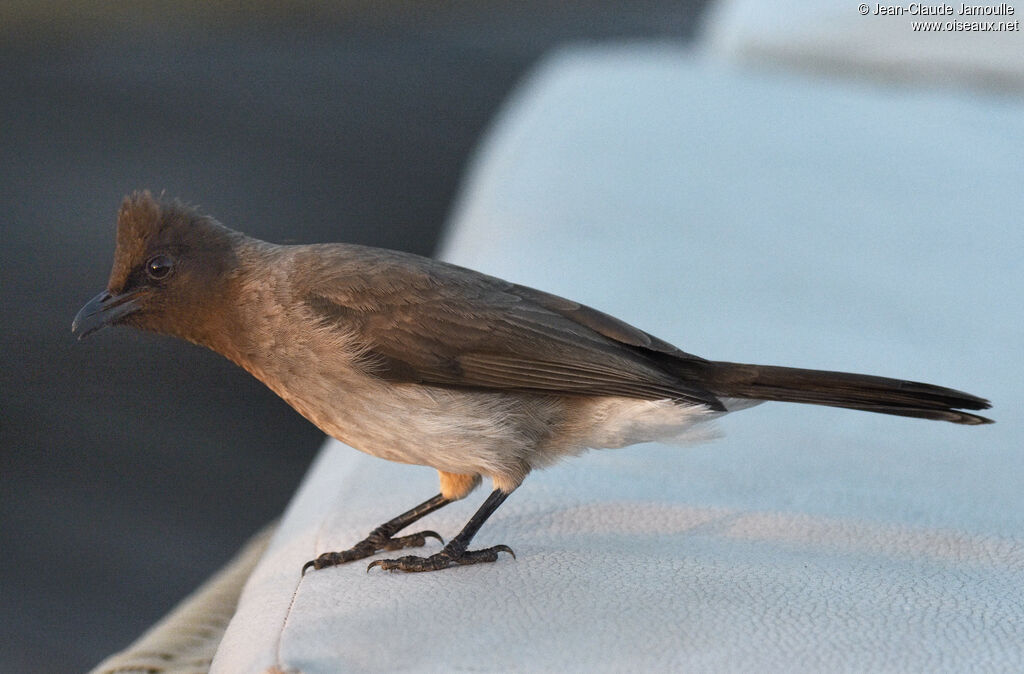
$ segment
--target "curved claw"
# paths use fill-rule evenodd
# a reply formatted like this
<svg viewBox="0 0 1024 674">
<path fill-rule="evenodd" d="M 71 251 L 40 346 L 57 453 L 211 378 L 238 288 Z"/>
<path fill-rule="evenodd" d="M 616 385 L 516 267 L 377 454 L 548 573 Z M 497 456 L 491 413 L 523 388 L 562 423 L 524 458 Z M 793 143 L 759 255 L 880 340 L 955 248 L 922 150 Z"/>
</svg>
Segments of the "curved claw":
<svg viewBox="0 0 1024 674">
<path fill-rule="evenodd" d="M 376 560 L 372 562 L 367 566 L 366 573 L 369 573 L 370 569 L 371 569 L 377 566 L 383 566 L 383 562 L 386 560 Z"/>
<path fill-rule="evenodd" d="M 437 540 L 443 545 L 444 541 L 443 537 L 436 532 L 432 530 L 426 530 L 418 533 L 420 536 L 427 537 L 435 538 Z"/>
<path fill-rule="evenodd" d="M 312 567 L 315 568 L 316 564 L 316 560 L 310 560 L 304 564 L 302 568 L 301 575 L 303 577 L 308 569 Z"/>
<path fill-rule="evenodd" d="M 427 538 L 435 538 L 443 544 L 444 540 L 440 535 L 433 531 L 427 530 L 399 537 L 383 539 L 374 542 L 375 551 L 391 551 L 400 550 L 413 547 L 420 547 L 426 544 Z"/>
<path fill-rule="evenodd" d="M 491 548 L 495 553 L 502 552 L 506 552 L 510 554 L 515 560 L 516 556 L 514 552 L 509 546 L 505 545 L 499 545 Z"/>
</svg>

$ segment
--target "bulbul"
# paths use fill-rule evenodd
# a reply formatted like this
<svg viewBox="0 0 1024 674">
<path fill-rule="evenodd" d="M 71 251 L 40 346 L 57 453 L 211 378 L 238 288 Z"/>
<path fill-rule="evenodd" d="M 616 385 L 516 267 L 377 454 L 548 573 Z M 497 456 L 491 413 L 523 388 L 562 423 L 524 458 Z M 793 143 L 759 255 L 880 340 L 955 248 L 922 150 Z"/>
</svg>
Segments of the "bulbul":
<svg viewBox="0 0 1024 674">
<path fill-rule="evenodd" d="M 347 551 L 323 553 L 302 567 L 319 569 L 389 551 L 424 545 L 436 532 L 396 535 L 421 517 L 467 495 L 487 476 L 495 489 L 461 531 L 438 554 L 377 560 L 368 566 L 410 572 L 495 561 L 509 547 L 467 548 L 480 527 L 531 471 L 592 448 L 615 448 L 646 441 L 678 442 L 699 435 L 699 426 L 729 411 L 764 401 L 807 403 L 964 424 L 990 424 L 990 419 L 965 411 L 990 408 L 986 399 L 944 387 L 867 375 L 711 361 L 687 353 L 620 320 L 579 303 L 439 261 L 400 252 L 347 244 L 277 245 L 246 237 L 181 202 L 138 192 L 126 197 L 118 213 L 115 257 L 107 288 L 81 308 L 71 327 L 80 339 L 107 325 L 126 325 L 174 336 L 208 347 L 250 372 L 324 432 L 357 449 L 388 460 L 434 467 L 440 474 L 440 494 L 385 523 Z"/>
</svg>

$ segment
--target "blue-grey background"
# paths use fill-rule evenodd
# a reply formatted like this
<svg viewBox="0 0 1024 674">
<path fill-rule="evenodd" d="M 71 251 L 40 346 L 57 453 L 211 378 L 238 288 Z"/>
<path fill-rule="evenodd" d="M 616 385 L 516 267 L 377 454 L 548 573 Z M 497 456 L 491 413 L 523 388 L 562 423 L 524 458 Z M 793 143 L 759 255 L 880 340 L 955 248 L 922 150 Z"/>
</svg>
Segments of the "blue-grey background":
<svg viewBox="0 0 1024 674">
<path fill-rule="evenodd" d="M 114 329 L 77 344 L 69 332 L 71 317 L 105 283 L 111 259 L 116 208 L 125 192 L 146 186 L 200 204 L 226 224 L 279 243 L 344 240 L 428 253 L 433 251 L 470 152 L 503 98 L 540 54 L 566 40 L 642 37 L 688 40 L 705 0 L 473 2 L 297 3 L 234 10 L 197 3 L 141 3 L 128 10 L 110 3 L 12 0 L 0 7 L 0 498 L 0 670 L 7 672 L 80 671 L 125 645 L 222 564 L 250 534 L 281 511 L 323 437 L 251 377 L 212 353 L 174 340 Z"/>
</svg>

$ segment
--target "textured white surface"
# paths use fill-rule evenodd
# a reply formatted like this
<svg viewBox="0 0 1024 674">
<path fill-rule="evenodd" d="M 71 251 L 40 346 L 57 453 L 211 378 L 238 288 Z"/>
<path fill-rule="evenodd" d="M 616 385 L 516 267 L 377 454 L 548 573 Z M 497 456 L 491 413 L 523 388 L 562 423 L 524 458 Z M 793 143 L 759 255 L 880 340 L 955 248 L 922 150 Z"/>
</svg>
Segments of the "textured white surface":
<svg viewBox="0 0 1024 674">
<path fill-rule="evenodd" d="M 1024 337 L 1022 251 L 1024 106 L 997 99 L 824 83 L 787 76 L 746 75 L 709 64 L 671 47 L 568 50 L 549 59 L 513 100 L 480 152 L 453 220 L 447 259 L 590 303 L 699 355 L 720 359 L 861 371 L 949 385 L 993 398 L 997 425 L 977 428 L 821 408 L 770 403 L 723 418 L 724 440 L 686 449 L 647 445 L 592 453 L 530 476 L 479 532 L 478 545 L 510 544 L 519 559 L 422 575 L 366 574 L 364 562 L 298 576 L 300 565 L 320 552 L 348 547 L 380 522 L 436 493 L 436 475 L 430 469 L 389 464 L 329 441 L 286 515 L 266 557 L 253 574 L 215 662 L 214 671 L 480 670 L 907 671 L 1021 670 L 1024 666 L 1024 456 L 1019 402 Z M 483 499 L 482 491 L 423 520 L 423 526 L 453 536 Z"/>
<path fill-rule="evenodd" d="M 780 64 L 823 74 L 851 74 L 876 80 L 918 81 L 1024 93 L 1024 34 L 1021 30 L 1024 8 L 1020 3 L 938 2 L 912 3 L 867 2 L 869 14 L 863 16 L 858 10 L 861 1 L 811 0 L 715 0 L 706 12 L 703 39 L 709 52 L 731 61 L 757 65 Z M 971 23 L 1015 25 L 1015 30 L 948 30 L 951 23 Z M 1014 14 L 976 16 L 959 14 L 964 4 L 1002 11 L 1013 8 Z M 949 7 L 949 15 L 921 15 L 921 8 Z M 903 8 L 902 15 L 888 15 L 877 13 L 878 6 Z M 914 23 L 941 23 L 941 31 L 914 29 Z"/>
</svg>

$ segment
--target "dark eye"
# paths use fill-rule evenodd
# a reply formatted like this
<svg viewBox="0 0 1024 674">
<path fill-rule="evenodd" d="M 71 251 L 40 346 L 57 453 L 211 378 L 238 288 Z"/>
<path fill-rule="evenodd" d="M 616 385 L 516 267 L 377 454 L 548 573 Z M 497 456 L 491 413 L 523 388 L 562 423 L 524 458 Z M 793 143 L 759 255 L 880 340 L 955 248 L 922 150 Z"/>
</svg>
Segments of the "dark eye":
<svg viewBox="0 0 1024 674">
<path fill-rule="evenodd" d="M 161 280 L 167 277 L 172 270 L 173 264 L 173 260 L 167 255 L 160 254 L 153 257 L 148 260 L 145 266 L 146 272 L 149 277 L 155 280 Z"/>
</svg>

